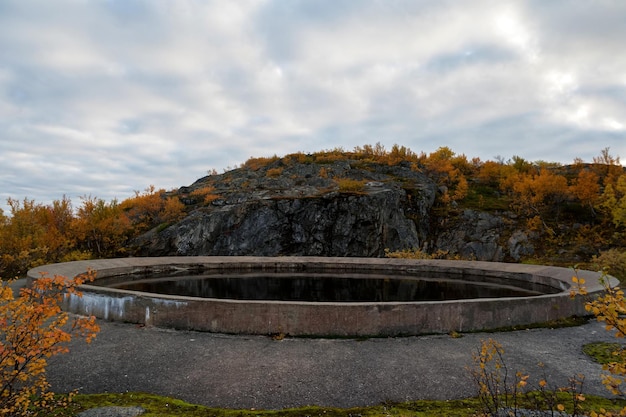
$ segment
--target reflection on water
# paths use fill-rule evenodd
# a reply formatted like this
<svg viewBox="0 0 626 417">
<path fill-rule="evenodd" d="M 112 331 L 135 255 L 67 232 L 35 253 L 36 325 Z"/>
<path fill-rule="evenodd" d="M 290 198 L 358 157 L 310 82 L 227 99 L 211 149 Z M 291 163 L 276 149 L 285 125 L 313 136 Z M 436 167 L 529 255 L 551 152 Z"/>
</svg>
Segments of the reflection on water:
<svg viewBox="0 0 626 417">
<path fill-rule="evenodd" d="M 108 287 L 145 292 L 207 298 L 247 300 L 269 300 L 323 302 L 387 302 L 434 301 L 479 298 L 531 296 L 543 293 L 535 290 L 503 285 L 498 283 L 439 278 L 396 277 L 392 278 L 378 275 L 362 274 L 323 274 L 275 273 L 269 274 L 253 273 L 248 274 L 223 274 L 144 278 L 138 277 L 130 278 L 126 275 L 124 282 L 108 283 Z"/>
</svg>

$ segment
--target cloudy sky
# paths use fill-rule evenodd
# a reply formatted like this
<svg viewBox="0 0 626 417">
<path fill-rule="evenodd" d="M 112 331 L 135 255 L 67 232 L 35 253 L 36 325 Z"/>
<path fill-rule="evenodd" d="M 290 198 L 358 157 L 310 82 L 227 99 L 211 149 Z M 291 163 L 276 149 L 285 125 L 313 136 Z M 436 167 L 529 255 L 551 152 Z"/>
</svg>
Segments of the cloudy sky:
<svg viewBox="0 0 626 417">
<path fill-rule="evenodd" d="M 81 196 L 90 195 L 108 200 L 127 198 L 150 185 L 169 189 L 192 183 L 213 168 L 221 172 L 254 156 L 267 156 L 380 143 L 389 148 L 395 143 L 428 153 L 447 145 L 456 153 L 488 160 L 500 156 L 570 163 L 577 156 L 589 161 L 606 147 L 626 161 L 626 2 L 621 0 L 452 1 L 434 0 L 283 0 L 199 1 L 187 0 L 0 0 L 0 208 L 9 197 L 47 203 L 66 194 L 78 206 Z"/>
</svg>

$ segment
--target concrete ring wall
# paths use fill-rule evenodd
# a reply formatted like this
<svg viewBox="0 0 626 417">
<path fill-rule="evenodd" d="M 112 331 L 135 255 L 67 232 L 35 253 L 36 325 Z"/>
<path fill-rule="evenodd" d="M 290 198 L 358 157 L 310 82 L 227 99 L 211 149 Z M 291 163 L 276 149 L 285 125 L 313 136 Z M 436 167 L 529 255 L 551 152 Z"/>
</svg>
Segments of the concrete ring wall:
<svg viewBox="0 0 626 417">
<path fill-rule="evenodd" d="M 278 257 L 197 257 L 123 258 L 81 261 L 47 265 L 35 268 L 28 272 L 29 283 L 43 274 L 73 277 L 91 269 L 97 272 L 97 279 L 121 275 L 184 271 L 222 272 L 229 271 L 250 272 L 254 271 L 277 272 L 299 271 L 367 272 L 403 275 L 427 272 L 447 273 L 452 276 L 475 275 L 495 278 L 513 284 L 527 281 L 559 289 L 558 293 L 527 297 L 491 298 L 443 301 L 332 303 L 224 300 L 145 293 L 88 285 L 81 285 L 82 297 L 67 295 L 62 308 L 72 313 L 95 316 L 101 319 L 180 329 L 242 334 L 284 334 L 298 336 L 389 336 L 474 331 L 532 324 L 586 314 L 584 302 L 603 291 L 599 272 L 578 271 L 578 276 L 585 279 L 589 296 L 571 298 L 569 293 L 574 271 L 567 268 L 490 262 L 372 258 Z M 611 285 L 616 285 L 618 280 L 609 277 Z"/>
</svg>

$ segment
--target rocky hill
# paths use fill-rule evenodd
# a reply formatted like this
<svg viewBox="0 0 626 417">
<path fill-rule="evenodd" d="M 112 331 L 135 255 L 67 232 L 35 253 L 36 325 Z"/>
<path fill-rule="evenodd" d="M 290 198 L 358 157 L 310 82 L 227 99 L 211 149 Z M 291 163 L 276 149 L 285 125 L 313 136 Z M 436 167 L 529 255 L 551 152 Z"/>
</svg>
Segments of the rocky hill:
<svg viewBox="0 0 626 417">
<path fill-rule="evenodd" d="M 468 259 L 500 261 L 514 261 L 534 250 L 527 233 L 518 227 L 512 214 L 505 212 L 490 212 L 452 206 L 442 214 L 437 197 L 446 190 L 409 162 L 392 164 L 346 159 L 311 161 L 304 155 L 296 157 L 258 159 L 249 161 L 242 167 L 220 174 L 209 175 L 170 194 L 178 197 L 188 208 L 186 217 L 174 224 L 160 226 L 134 240 L 133 245 L 136 255 L 143 256 L 186 255 L 335 256 L 381 257 L 389 250 L 421 249 L 430 253 L 442 251 Z"/>
</svg>

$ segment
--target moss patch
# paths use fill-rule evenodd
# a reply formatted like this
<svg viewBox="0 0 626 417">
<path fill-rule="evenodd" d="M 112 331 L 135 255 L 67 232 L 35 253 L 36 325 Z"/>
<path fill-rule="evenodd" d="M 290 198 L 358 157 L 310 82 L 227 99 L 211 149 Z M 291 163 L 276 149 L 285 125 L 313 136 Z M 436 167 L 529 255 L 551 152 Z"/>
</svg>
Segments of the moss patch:
<svg viewBox="0 0 626 417">
<path fill-rule="evenodd" d="M 589 323 L 589 317 L 573 316 L 571 317 L 564 318 L 543 322 L 533 323 L 526 325 L 518 325 L 493 329 L 481 330 L 473 333 L 499 333 L 509 331 L 515 331 L 533 329 L 551 329 L 573 327 L 580 326 Z"/>
<path fill-rule="evenodd" d="M 64 417 L 74 416 L 80 412 L 92 408 L 112 406 L 139 406 L 147 410 L 143 417 L 167 416 L 172 417 L 249 417 L 257 416 L 266 417 L 298 417 L 302 416 L 337 417 L 359 416 L 368 417 L 378 416 L 433 417 L 437 416 L 464 417 L 474 416 L 481 411 L 480 402 L 475 398 L 445 401 L 431 401 L 425 400 L 402 403 L 388 403 L 367 407 L 342 408 L 322 407 L 306 407 L 278 410 L 262 410 L 248 409 L 242 410 L 214 408 L 191 404 L 177 399 L 142 393 L 124 393 L 120 394 L 105 394 L 77 395 L 72 405 L 66 409 L 57 411 L 53 416 Z M 585 410 L 596 410 L 602 408 L 608 410 L 618 410 L 626 405 L 626 401 L 617 401 L 595 396 L 587 396 L 583 405 Z"/>
<path fill-rule="evenodd" d="M 624 346 L 618 343 L 612 342 L 593 342 L 583 346 L 583 352 L 597 362 L 601 364 L 606 364 L 610 362 L 614 362 L 619 360 L 617 355 L 614 353 L 621 352 L 624 348 Z"/>
</svg>

